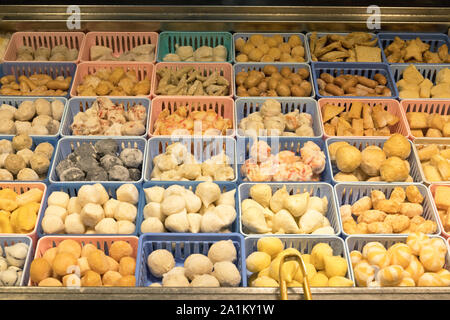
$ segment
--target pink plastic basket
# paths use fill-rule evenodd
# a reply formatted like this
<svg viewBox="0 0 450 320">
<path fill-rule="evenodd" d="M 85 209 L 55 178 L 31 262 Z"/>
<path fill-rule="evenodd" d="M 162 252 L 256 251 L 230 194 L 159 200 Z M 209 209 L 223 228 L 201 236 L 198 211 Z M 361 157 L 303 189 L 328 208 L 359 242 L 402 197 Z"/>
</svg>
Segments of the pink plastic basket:
<svg viewBox="0 0 450 320">
<path fill-rule="evenodd" d="M 67 236 L 43 236 L 37 243 L 34 258 L 33 260 L 42 257 L 47 250 L 57 246 L 64 240 L 70 239 L 75 241 L 82 246 L 88 244 L 92 244 L 107 254 L 110 246 L 113 242 L 121 240 L 126 242 L 130 244 L 133 249 L 133 256 L 136 260 L 138 251 L 138 244 L 139 238 L 134 236 L 121 236 L 107 237 L 85 236 L 79 236 L 75 237 Z M 37 286 L 37 284 L 33 283 L 30 278 L 27 286 Z"/>
<path fill-rule="evenodd" d="M 37 238 L 37 230 L 38 222 L 42 213 L 42 206 L 46 195 L 47 187 L 44 183 L 27 183 L 16 182 L 12 183 L 0 183 L 0 189 L 9 188 L 13 190 L 18 194 L 21 194 L 26 192 L 33 188 L 37 188 L 43 191 L 43 194 L 40 205 L 37 215 L 35 226 L 32 232 L 27 234 L 16 234 L 4 233 L 0 233 L 0 235 L 4 236 L 11 235 L 22 235 L 29 236 L 32 240 L 35 245 Z"/>
<path fill-rule="evenodd" d="M 206 97 L 166 96 L 158 96 L 152 100 L 151 113 L 148 124 L 149 132 L 148 137 L 153 136 L 154 129 L 154 125 L 160 112 L 165 109 L 169 109 L 170 113 L 174 112 L 179 106 L 187 106 L 189 112 L 194 111 L 202 111 L 213 110 L 220 116 L 226 119 L 230 119 L 232 122 L 232 129 L 227 132 L 226 136 L 235 136 L 234 103 L 233 98 L 225 97 Z"/>
<path fill-rule="evenodd" d="M 152 63 L 134 62 L 83 62 L 78 65 L 75 75 L 72 87 L 70 93 L 72 98 L 73 97 L 77 96 L 77 86 L 83 83 L 83 79 L 86 75 L 90 74 L 94 74 L 97 70 L 106 68 L 111 70 L 118 67 L 122 67 L 126 72 L 131 70 L 135 71 L 138 81 L 145 79 L 149 79 L 151 83 L 150 89 L 150 93 L 144 96 L 149 98 L 152 91 L 153 81 L 152 82 L 154 66 Z"/>
<path fill-rule="evenodd" d="M 436 215 L 438 219 L 437 220 L 440 225 L 441 231 L 441 236 L 445 238 L 450 240 L 450 233 L 447 233 L 445 230 L 439 214 L 438 211 L 434 198 L 435 194 L 435 191 L 438 186 L 445 186 L 450 188 L 450 184 L 438 183 L 434 184 L 432 184 L 428 186 L 430 192 L 432 196 L 432 202 L 431 200 L 433 210 L 435 211 L 435 215 Z"/>
<path fill-rule="evenodd" d="M 17 50 L 23 46 L 30 46 L 34 49 L 41 47 L 46 47 L 51 49 L 56 46 L 61 45 L 65 45 L 70 49 L 76 48 L 79 51 L 77 59 L 72 61 L 66 61 L 77 63 L 80 61 L 81 54 L 84 45 L 85 35 L 83 32 L 16 32 L 12 36 L 4 57 L 4 61 L 16 61 L 17 57 Z"/>
<path fill-rule="evenodd" d="M 443 115 L 450 115 L 450 99 L 443 100 L 445 99 L 439 100 L 419 100 L 405 99 L 400 102 L 401 109 L 404 114 L 404 117 L 407 128 L 408 134 L 411 140 L 418 139 L 416 138 L 425 139 L 436 139 L 436 137 L 431 138 L 423 137 L 415 137 L 412 133 L 408 122 L 406 116 L 406 112 L 424 112 L 430 114 L 437 113 Z M 444 137 L 439 138 L 440 139 L 446 138 Z"/>
<path fill-rule="evenodd" d="M 159 76 L 157 76 L 156 72 L 161 69 L 166 67 L 172 70 L 176 71 L 184 67 L 194 67 L 197 71 L 202 71 L 204 76 L 208 76 L 216 70 L 222 76 L 229 82 L 229 88 L 228 97 L 233 97 L 234 90 L 233 85 L 233 66 L 229 63 L 180 63 L 160 62 L 155 65 L 155 71 L 153 75 L 153 78 L 151 91 L 152 97 L 158 96 L 155 93 L 158 86 L 159 80 Z"/>
<path fill-rule="evenodd" d="M 129 51 L 137 46 L 147 44 L 155 44 L 155 59 L 150 62 L 155 64 L 158 45 L 158 34 L 155 32 L 90 32 L 86 34 L 85 44 L 83 47 L 83 51 L 80 56 L 81 62 L 91 61 L 90 56 L 90 48 L 95 45 L 104 46 L 113 49 L 113 55 L 117 57 L 123 53 Z"/>
<path fill-rule="evenodd" d="M 390 127 L 391 133 L 399 133 L 407 137 L 408 137 L 408 130 L 406 124 L 406 120 L 400 108 L 399 101 L 392 99 L 358 99 L 326 98 L 322 98 L 318 100 L 319 108 L 319 116 L 321 120 L 321 124 L 324 135 L 324 139 L 332 137 L 345 137 L 343 136 L 329 136 L 325 133 L 322 118 L 322 108 L 328 103 L 330 103 L 339 106 L 345 106 L 345 111 L 349 111 L 353 101 L 359 101 L 363 103 L 368 104 L 373 107 L 378 104 L 382 104 L 385 110 L 389 111 L 392 114 L 399 117 L 399 122 L 395 125 Z M 363 138 L 374 137 L 378 138 L 381 136 L 345 136 L 351 138 Z"/>
</svg>

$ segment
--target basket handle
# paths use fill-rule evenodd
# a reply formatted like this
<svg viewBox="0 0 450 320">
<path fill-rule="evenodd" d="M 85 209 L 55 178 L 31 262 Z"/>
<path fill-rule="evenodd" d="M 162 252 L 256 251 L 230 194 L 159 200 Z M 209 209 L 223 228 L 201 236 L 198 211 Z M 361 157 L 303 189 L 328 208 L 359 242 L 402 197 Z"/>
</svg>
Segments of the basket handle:
<svg viewBox="0 0 450 320">
<path fill-rule="evenodd" d="M 287 285 L 286 280 L 285 280 L 282 272 L 282 268 L 284 264 L 287 260 L 297 260 L 299 263 L 300 269 L 303 275 L 303 288 L 304 296 L 305 300 L 312 300 L 312 296 L 307 276 L 306 268 L 303 259 L 299 253 L 289 253 L 281 257 L 279 268 L 280 284 L 280 290 L 281 300 L 288 300 Z"/>
</svg>

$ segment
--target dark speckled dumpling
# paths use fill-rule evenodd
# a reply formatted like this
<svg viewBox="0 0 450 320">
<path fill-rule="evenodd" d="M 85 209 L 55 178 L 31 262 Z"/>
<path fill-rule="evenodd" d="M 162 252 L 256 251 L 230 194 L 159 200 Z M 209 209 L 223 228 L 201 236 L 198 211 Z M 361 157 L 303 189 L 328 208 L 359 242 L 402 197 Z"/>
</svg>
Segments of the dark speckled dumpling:
<svg viewBox="0 0 450 320">
<path fill-rule="evenodd" d="M 104 139 L 97 141 L 95 144 L 95 149 L 101 158 L 105 155 L 116 155 L 118 151 L 119 147 L 116 141 L 112 139 Z"/>
<path fill-rule="evenodd" d="M 133 148 L 124 148 L 120 154 L 120 158 L 126 167 L 131 168 L 137 168 L 142 164 L 143 160 L 143 154 L 139 149 Z"/>
</svg>

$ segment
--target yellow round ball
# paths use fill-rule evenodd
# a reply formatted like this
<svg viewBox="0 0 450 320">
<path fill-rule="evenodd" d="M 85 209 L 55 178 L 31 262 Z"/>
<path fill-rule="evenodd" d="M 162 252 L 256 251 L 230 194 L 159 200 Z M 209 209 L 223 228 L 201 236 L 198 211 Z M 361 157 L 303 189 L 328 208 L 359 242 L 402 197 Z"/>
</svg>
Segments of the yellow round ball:
<svg viewBox="0 0 450 320">
<path fill-rule="evenodd" d="M 252 253 L 247 257 L 246 262 L 247 269 L 251 272 L 255 272 L 253 273 L 259 272 L 264 269 L 270 266 L 271 262 L 271 257 L 268 253 L 262 252 L 257 251 Z"/>
</svg>

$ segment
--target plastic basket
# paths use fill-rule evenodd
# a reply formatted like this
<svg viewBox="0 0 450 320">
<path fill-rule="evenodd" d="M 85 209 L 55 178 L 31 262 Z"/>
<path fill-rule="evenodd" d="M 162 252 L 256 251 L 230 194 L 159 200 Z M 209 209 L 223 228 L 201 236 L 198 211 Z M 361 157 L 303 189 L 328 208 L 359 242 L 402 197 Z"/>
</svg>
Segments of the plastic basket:
<svg viewBox="0 0 450 320">
<path fill-rule="evenodd" d="M 226 97 L 203 97 L 198 96 L 194 97 L 178 96 L 159 96 L 152 100 L 152 104 L 151 115 L 149 116 L 148 133 L 148 137 L 160 135 L 153 135 L 155 128 L 155 123 L 162 110 L 167 109 L 169 110 L 171 114 L 176 111 L 179 106 L 187 106 L 188 112 L 197 111 L 207 111 L 211 110 L 216 112 L 219 116 L 232 121 L 232 129 L 227 130 L 226 136 L 234 136 L 236 127 L 234 113 L 234 102 L 232 98 Z"/>
<path fill-rule="evenodd" d="M 110 237 L 88 236 L 72 237 L 74 236 L 47 236 L 40 238 L 37 244 L 35 252 L 34 259 L 41 258 L 47 250 L 56 247 L 63 241 L 69 239 L 74 240 L 82 246 L 87 244 L 91 244 L 97 247 L 97 249 L 102 250 L 107 255 L 109 255 L 109 248 L 114 242 L 119 241 L 124 241 L 130 244 L 133 249 L 132 258 L 133 256 L 136 260 L 138 256 L 138 246 L 139 238 L 134 236 L 118 236 Z M 27 286 L 35 286 L 37 285 L 30 280 Z M 137 280 L 136 285 L 137 287 Z"/>
<path fill-rule="evenodd" d="M 321 126 L 324 133 L 324 138 L 337 137 L 345 137 L 343 136 L 330 136 L 326 134 L 323 125 L 323 120 L 322 110 L 325 105 L 329 103 L 332 104 L 345 107 L 344 111 L 346 112 L 349 111 L 353 102 L 360 102 L 364 104 L 368 104 L 373 107 L 379 104 L 382 104 L 385 110 L 399 118 L 398 123 L 393 126 L 389 127 L 391 134 L 395 133 L 399 133 L 407 137 L 409 136 L 406 121 L 402 112 L 398 101 L 393 99 L 360 99 L 328 98 L 322 98 L 318 100 L 319 110 L 319 114 Z M 350 136 L 353 138 L 362 138 L 369 137 L 371 136 Z"/>
<path fill-rule="evenodd" d="M 356 184 L 339 183 L 334 186 L 334 190 L 336 198 L 337 210 L 339 217 L 341 212 L 339 210 L 340 206 L 348 204 L 352 205 L 358 200 L 365 196 L 371 197 L 371 190 L 377 190 L 385 193 L 387 200 L 395 187 L 407 188 L 404 184 L 399 184 L 395 183 L 391 184 L 377 184 L 365 185 L 361 186 Z M 424 198 L 422 205 L 423 207 L 423 212 L 422 216 L 424 219 L 434 221 L 437 225 L 437 229 L 434 234 L 438 235 L 442 232 L 437 217 L 432 207 L 430 194 L 424 185 L 417 183 L 412 184 L 409 184 L 417 187 Z M 342 234 L 345 238 L 351 235 L 346 233 L 341 224 Z M 391 234 L 386 234 L 389 236 L 398 234 L 393 233 Z"/>
<path fill-rule="evenodd" d="M 305 183 L 301 184 L 291 183 L 286 184 L 274 183 L 267 183 L 271 188 L 273 193 L 285 186 L 290 195 L 308 192 L 310 196 L 325 197 L 328 199 L 328 207 L 325 215 L 328 219 L 335 232 L 336 237 L 341 233 L 340 220 L 334 198 L 333 187 L 327 183 Z M 256 183 L 244 183 L 239 186 L 239 195 L 238 204 L 240 217 L 242 214 L 242 209 L 241 205 L 243 200 L 250 198 L 250 188 Z M 240 232 L 245 236 L 255 236 L 260 234 L 249 233 L 242 224 L 242 220 L 240 218 Z M 296 236 L 317 237 L 321 237 L 324 235 L 302 234 L 288 234 L 289 236 L 298 237 Z"/>
<path fill-rule="evenodd" d="M 388 65 L 384 63 L 365 63 L 357 62 L 359 63 L 340 62 L 336 63 L 322 62 L 312 62 L 311 66 L 312 70 L 312 75 L 314 82 L 314 88 L 316 91 L 319 98 L 327 97 L 328 98 L 342 98 L 346 99 L 350 97 L 355 98 L 373 99 L 388 98 L 398 98 L 398 92 Z M 375 74 L 379 73 L 386 77 L 387 81 L 386 85 L 391 91 L 392 95 L 388 97 L 370 96 L 365 97 L 355 96 L 322 96 L 319 91 L 317 80 L 320 76 L 320 74 L 325 72 L 331 74 L 332 76 L 347 75 L 345 74 L 364 76 L 370 79 L 372 79 Z"/>
<path fill-rule="evenodd" d="M 274 65 L 280 72 L 283 67 L 290 67 L 292 72 L 296 72 L 300 69 L 307 69 L 310 75 L 308 80 L 311 84 L 312 89 L 309 97 L 314 98 L 316 94 L 313 83 L 311 72 L 311 67 L 306 63 L 247 63 L 236 63 L 234 66 L 233 86 L 234 90 L 234 97 L 237 98 L 241 97 L 237 95 L 237 88 L 235 78 L 238 73 L 242 71 L 247 72 L 253 70 L 263 71 L 264 66 L 269 65 Z M 293 99 L 306 98 L 304 97 L 296 97 L 290 96 L 292 97 L 277 97 L 283 99 Z M 253 98 L 259 98 L 258 96 Z"/>
<path fill-rule="evenodd" d="M 61 127 L 61 136 L 71 136 L 73 135 L 71 127 L 74 118 L 79 112 L 83 112 L 90 108 L 97 98 L 87 97 L 78 97 L 70 99 L 65 116 L 62 121 Z M 149 116 L 149 112 L 151 104 L 150 100 L 147 98 L 122 97 L 120 98 L 113 98 L 109 99 L 116 104 L 121 104 L 124 106 L 124 110 L 127 111 L 129 108 L 139 104 L 143 105 L 147 111 L 147 117 L 145 121 L 146 127 L 146 132 L 142 135 L 140 137 L 146 138 L 148 132 L 148 128 L 147 124 Z M 125 137 L 137 137 L 135 136 L 115 136 L 120 138 Z M 99 137 L 114 137 L 112 136 L 96 136 Z M 82 135 L 76 137 L 87 137 Z M 88 137 L 94 137 L 92 135 Z"/>
<path fill-rule="evenodd" d="M 429 185 L 433 183 L 450 183 L 450 181 L 431 181 L 427 180 L 427 179 L 424 173 L 421 162 L 419 158 L 418 151 L 418 146 L 423 146 L 433 144 L 437 144 L 438 147 L 445 147 L 449 148 L 449 144 L 448 139 L 442 139 L 438 138 L 430 139 L 432 138 L 426 139 L 419 138 L 414 140 L 414 143 L 412 143 L 416 162 L 419 164 L 419 170 L 421 178 L 425 185 Z"/>
<path fill-rule="evenodd" d="M 354 277 L 348 248 L 342 239 L 336 236 L 328 236 L 306 237 L 298 237 L 279 235 L 275 236 L 280 239 L 284 245 L 284 249 L 291 248 L 295 248 L 302 254 L 310 254 L 314 246 L 319 243 L 327 243 L 333 250 L 333 255 L 340 255 L 346 259 L 348 267 L 347 273 L 345 276 L 354 282 Z M 250 236 L 245 239 L 245 253 L 246 257 L 257 250 L 257 241 L 264 237 L 274 237 L 271 235 L 265 235 L 261 236 Z M 251 276 L 251 272 L 247 271 L 247 276 Z"/>
<path fill-rule="evenodd" d="M 318 145 L 325 155 L 325 166 L 324 170 L 320 175 L 320 182 L 324 182 L 331 183 L 331 168 L 327 159 L 329 158 L 328 152 L 324 149 L 326 148 L 325 143 L 321 138 L 291 137 L 258 137 L 258 140 L 266 142 L 271 148 L 271 154 L 275 156 L 278 152 L 287 150 L 294 152 L 298 157 L 300 154 L 300 150 L 306 142 L 311 141 Z M 237 138 L 237 155 L 239 178 L 239 182 L 261 183 L 256 181 L 247 181 L 241 170 L 242 166 L 246 160 L 250 159 L 250 149 L 255 141 L 253 137 Z M 314 182 L 312 181 L 295 181 L 297 183 Z M 293 181 L 281 181 L 279 182 L 292 183 Z"/>
<path fill-rule="evenodd" d="M 382 149 L 384 144 L 389 138 L 330 138 L 326 140 L 327 158 L 329 163 L 327 164 L 331 167 L 332 183 L 334 185 L 340 182 L 334 179 L 334 175 L 340 172 L 337 167 L 336 164 L 331 162 L 329 151 L 329 145 L 334 142 L 343 141 L 347 142 L 351 145 L 356 147 L 361 151 L 368 146 L 372 146 L 372 145 L 380 147 Z M 415 151 L 413 147 L 412 142 L 408 140 L 411 145 L 411 152 L 407 160 L 410 166 L 410 170 L 409 174 L 413 179 L 413 181 L 417 183 L 421 183 L 422 181 L 419 170 L 420 170 L 419 165 L 417 161 Z M 377 182 L 358 181 L 354 183 L 365 185 L 368 184 L 390 184 L 392 183 L 383 181 Z M 409 182 L 391 182 L 393 183 L 406 186 L 412 183 Z"/>
<path fill-rule="evenodd" d="M 43 195 L 41 201 L 39 211 L 38 210 L 35 226 L 31 233 L 25 234 L 16 234 L 0 233 L 0 235 L 8 237 L 13 236 L 26 236 L 30 237 L 33 241 L 37 241 L 37 230 L 38 222 L 40 218 L 42 211 L 44 199 L 45 199 L 47 190 L 47 186 L 43 183 L 30 183 L 14 182 L 9 183 L 0 183 L 0 189 L 9 188 L 13 190 L 18 194 L 21 194 L 26 192 L 33 188 L 37 188 L 43 191 Z"/>
<path fill-rule="evenodd" d="M 155 71 L 153 75 L 151 90 L 152 97 L 158 96 L 156 92 L 159 82 L 159 77 L 157 74 L 158 70 L 160 70 L 164 68 L 168 68 L 172 71 L 177 71 L 185 67 L 191 67 L 198 71 L 202 72 L 202 76 L 208 76 L 215 72 L 224 77 L 229 83 L 229 93 L 225 96 L 229 97 L 233 97 L 234 90 L 233 83 L 233 78 L 234 78 L 232 65 L 230 63 L 194 62 L 177 62 L 173 63 L 167 62 L 160 62 L 155 65 Z M 208 96 L 211 97 L 217 97 L 215 96 Z"/>
<path fill-rule="evenodd" d="M 262 35 L 266 37 L 272 37 L 276 35 L 281 35 L 283 38 L 283 42 L 287 42 L 291 36 L 295 35 L 300 37 L 302 43 L 305 50 L 304 56 L 305 60 L 304 63 L 310 63 L 311 61 L 310 51 L 309 48 L 309 44 L 307 43 L 305 35 L 302 33 L 234 33 L 233 36 L 233 45 L 239 37 L 247 41 L 253 35 Z M 234 47 L 233 54 L 233 63 L 237 63 L 236 59 L 236 55 L 237 53 L 235 48 Z M 275 61 L 272 63 L 281 63 Z M 251 62 L 254 63 L 259 63 L 257 62 Z M 259 62 L 262 63 L 266 63 L 264 62 Z"/>
<path fill-rule="evenodd" d="M 326 35 L 340 35 L 345 36 L 349 34 L 350 33 L 334 32 L 316 32 L 318 38 L 322 37 Z M 310 38 L 312 34 L 312 32 L 308 32 L 307 34 L 306 32 L 306 41 L 308 44 L 308 52 L 312 63 L 312 54 L 310 46 L 309 47 L 310 42 Z M 378 39 L 375 33 L 367 33 L 370 34 L 372 37 L 371 41 L 375 39 L 373 38 L 377 38 L 377 45 L 376 47 L 382 48 L 381 45 L 379 38 Z M 381 54 L 381 59 L 380 63 L 383 62 L 384 62 L 383 57 Z M 353 62 L 356 63 L 368 63 L 366 62 Z M 348 63 L 350 62 L 345 62 Z"/>
<path fill-rule="evenodd" d="M 67 105 L 68 99 L 61 97 L 54 97 L 46 100 L 51 102 L 55 100 L 61 101 L 64 105 L 64 110 L 60 122 L 60 127 L 57 134 L 53 135 L 30 135 L 33 139 L 38 137 L 46 139 L 46 141 L 52 139 L 56 143 L 58 139 L 61 134 L 63 123 L 67 110 Z M 30 96 L 20 97 L 15 97 L 1 96 L 0 101 L 0 105 L 5 104 L 18 108 L 21 103 L 25 101 L 34 101 L 37 99 L 42 99 L 42 97 L 34 97 Z M 13 137 L 16 135 L 10 135 L 2 134 L 2 136 L 8 136 Z"/>
<path fill-rule="evenodd" d="M 135 96 L 138 97 L 148 97 L 150 96 L 153 85 L 152 79 L 154 66 L 152 63 L 138 62 L 96 62 L 83 62 L 78 65 L 77 71 L 75 75 L 73 84 L 72 88 L 70 92 L 71 97 L 78 96 L 77 87 L 83 83 L 85 75 L 92 75 L 97 71 L 101 69 L 105 69 L 112 70 L 119 67 L 124 69 L 125 72 L 130 71 L 135 71 L 138 81 L 146 79 L 150 80 L 151 84 L 149 94 L 142 96 Z"/>
<path fill-rule="evenodd" d="M 410 33 L 404 32 L 406 33 L 397 32 L 393 33 L 387 32 L 382 32 L 377 34 L 382 48 L 382 55 L 384 63 L 388 63 L 387 58 L 384 53 L 384 49 L 393 42 L 395 37 L 397 36 L 404 40 L 409 40 L 416 39 L 418 36 L 422 42 L 429 44 L 430 46 L 429 50 L 432 52 L 436 52 L 441 45 L 446 44 L 450 47 L 450 42 L 447 35 L 439 33 Z M 395 65 L 401 65 L 398 63 L 389 63 Z"/>
<path fill-rule="evenodd" d="M 137 285 L 143 287 L 147 287 L 151 284 L 157 282 L 161 282 L 161 279 L 156 277 L 151 274 L 147 265 L 147 257 L 154 251 L 160 249 L 165 249 L 171 252 L 175 259 L 175 267 L 183 266 L 185 260 L 189 255 L 197 253 L 207 255 L 210 247 L 215 243 L 222 240 L 232 240 L 237 252 L 237 261 L 234 262 L 241 274 L 241 280 L 240 287 L 247 287 L 245 256 L 244 249 L 244 239 L 242 235 L 236 233 L 222 234 L 213 234 L 209 233 L 201 234 L 173 234 L 159 233 L 151 234 L 147 233 L 140 236 L 139 243 L 136 272 Z"/>
<path fill-rule="evenodd" d="M 202 181 L 152 181 L 150 182 L 145 182 L 142 187 L 143 190 L 153 187 L 158 186 L 162 187 L 166 189 L 173 185 L 179 185 L 194 192 L 194 194 L 197 187 Z M 232 224 L 230 228 L 232 233 L 233 232 L 239 233 L 239 223 L 240 217 L 237 202 L 238 204 L 238 192 L 236 184 L 233 182 L 215 182 L 219 187 L 222 192 L 227 192 L 236 189 L 235 198 L 236 219 Z M 139 212 L 138 217 L 141 219 L 137 222 L 139 223 L 139 228 L 138 233 L 139 235 L 143 234 L 140 229 L 141 223 L 145 220 L 143 210 L 147 203 L 146 200 L 144 190 L 141 194 L 139 201 L 141 211 Z M 178 234 L 180 233 L 167 232 L 167 234 Z M 193 234 L 192 232 L 187 234 Z"/>
<path fill-rule="evenodd" d="M 64 45 L 69 49 L 78 49 L 78 55 L 76 59 L 69 62 L 79 63 L 85 39 L 85 34 L 82 32 L 15 32 L 12 36 L 5 54 L 4 59 L 6 61 L 16 61 L 18 49 L 24 46 L 30 46 L 35 50 L 40 47 L 45 47 L 51 49 L 59 45 Z"/>
<path fill-rule="evenodd" d="M 113 51 L 113 56 L 117 57 L 123 53 L 129 51 L 135 47 L 146 44 L 155 44 L 155 58 L 150 62 L 155 64 L 158 44 L 158 33 L 154 32 L 88 32 L 86 35 L 85 44 L 83 47 L 83 51 L 80 56 L 80 60 L 83 62 L 90 61 L 90 51 L 91 47 L 96 45 L 111 48 Z"/>
<path fill-rule="evenodd" d="M 84 185 L 92 185 L 96 182 L 87 182 L 85 183 L 79 183 L 67 185 L 57 184 L 51 184 L 48 188 L 42 207 L 43 208 L 43 212 L 39 219 L 38 224 L 37 233 L 39 238 L 49 235 L 52 236 L 85 236 L 85 234 L 49 234 L 45 233 L 42 227 L 42 221 L 46 210 L 48 206 L 48 198 L 53 192 L 60 191 L 67 193 L 71 197 L 76 197 L 80 188 Z M 116 199 L 116 190 L 125 183 L 115 183 L 113 184 L 108 184 L 104 186 L 110 198 Z M 135 205 L 137 209 L 137 214 L 136 218 L 134 222 L 136 226 L 135 231 L 128 235 L 133 235 L 137 236 L 138 232 L 138 224 L 141 219 L 140 215 L 142 215 L 143 203 L 140 201 Z M 139 200 L 143 195 L 141 185 L 133 183 L 139 191 Z M 99 237 L 106 236 L 114 236 L 119 235 L 121 236 L 125 234 L 94 234 Z"/>
<path fill-rule="evenodd" d="M 192 46 L 194 50 L 202 46 L 216 47 L 218 45 L 223 45 L 227 50 L 227 62 L 231 63 L 233 59 L 233 50 L 234 48 L 231 33 L 227 32 L 183 32 L 165 31 L 160 33 L 159 38 L 158 52 L 157 55 L 158 62 L 162 62 L 166 54 L 171 53 L 175 53 L 176 50 L 175 45 L 177 44 L 181 46 Z"/>
<path fill-rule="evenodd" d="M 450 238 L 450 235 L 445 229 L 437 208 L 434 198 L 435 194 L 435 191 L 438 186 L 441 186 L 450 187 L 450 185 L 448 184 L 434 183 L 430 185 L 429 184 L 428 189 L 430 193 L 430 199 L 431 205 L 436 216 L 438 220 L 438 223 L 440 227 L 441 231 L 441 236 L 445 238 L 446 239 Z"/>
<path fill-rule="evenodd" d="M 34 74 L 45 74 L 50 76 L 54 79 L 58 76 L 63 76 L 66 78 L 70 76 L 72 77 L 72 79 L 66 95 L 60 97 L 69 98 L 71 89 L 73 85 L 77 66 L 75 63 L 61 62 L 6 62 L 1 65 L 2 66 L 0 74 L 0 77 L 8 75 L 15 75 L 17 81 L 19 76 L 24 75 L 28 77 Z"/>
<path fill-rule="evenodd" d="M 80 138 L 76 137 L 65 137 L 60 139 L 57 146 L 53 163 L 51 167 L 51 172 L 49 178 L 51 183 L 73 184 L 74 183 L 85 182 L 83 181 L 60 181 L 56 171 L 56 166 L 79 146 L 83 143 L 87 143 L 94 145 L 96 142 L 106 138 L 92 138 L 84 137 Z M 142 182 L 142 175 L 145 170 L 146 156 L 146 140 L 143 138 L 113 138 L 119 144 L 119 153 L 126 148 L 138 148 L 143 154 L 143 161 L 140 169 L 141 171 L 141 179 L 137 181 L 95 181 L 95 183 L 107 184 L 126 183 L 138 183 Z"/>
<path fill-rule="evenodd" d="M 347 247 L 349 252 L 356 250 L 362 252 L 363 248 L 367 243 L 372 242 L 379 242 L 387 249 L 393 245 L 397 243 L 406 243 L 408 235 L 383 236 L 370 236 L 364 235 L 366 236 L 349 236 L 345 241 Z M 441 237 L 437 235 L 428 235 L 429 238 L 438 238 L 442 240 L 446 245 L 447 249 L 445 266 L 444 267 L 445 269 L 450 270 L 449 265 L 450 267 L 450 256 L 448 250 L 448 245 L 446 241 Z M 351 267 L 352 271 L 353 274 L 353 267 Z"/>
<path fill-rule="evenodd" d="M 300 99 L 280 98 L 275 98 L 281 105 L 282 114 L 286 114 L 297 110 L 301 113 L 307 113 L 311 115 L 313 120 L 313 125 L 314 137 L 321 138 L 323 135 L 323 131 L 321 125 L 321 118 L 318 111 L 317 101 L 311 98 L 298 98 Z M 259 111 L 262 104 L 270 98 L 260 97 L 262 98 L 240 98 L 236 100 L 236 131 L 238 137 L 246 137 L 245 132 L 238 128 L 241 120 L 249 116 L 251 113 Z"/>
<path fill-rule="evenodd" d="M 409 137 L 413 140 L 419 138 L 422 140 L 435 140 L 436 138 L 419 137 L 415 137 L 412 133 L 408 122 L 406 117 L 406 113 L 411 112 L 424 112 L 430 114 L 437 113 L 443 115 L 448 115 L 450 107 L 450 100 L 428 100 L 430 99 L 418 100 L 406 99 L 399 102 L 405 118 L 405 124 L 406 122 Z M 444 136 L 438 139 L 446 139 Z"/>
<path fill-rule="evenodd" d="M 144 179 L 146 182 L 151 181 L 158 181 L 156 180 L 152 180 L 151 175 L 153 168 L 153 158 L 158 155 L 164 153 L 167 147 L 172 144 L 178 142 L 186 146 L 188 153 L 193 154 L 196 160 L 200 163 L 222 152 L 230 158 L 230 166 L 234 169 L 235 178 L 229 182 L 237 182 L 236 155 L 236 142 L 233 138 L 227 137 L 195 137 L 185 136 L 183 137 L 152 137 L 148 142 L 147 155 L 145 168 Z"/>
<path fill-rule="evenodd" d="M 29 247 L 22 270 L 22 274 L 19 286 L 26 286 L 29 278 L 29 270 L 31 262 L 32 257 L 34 252 L 33 245 L 33 240 L 28 236 L 21 235 L 19 236 L 5 236 L 1 235 L 0 238 L 0 249 L 3 249 L 3 253 L 6 246 L 7 247 L 19 243 L 24 243 Z"/>
</svg>

